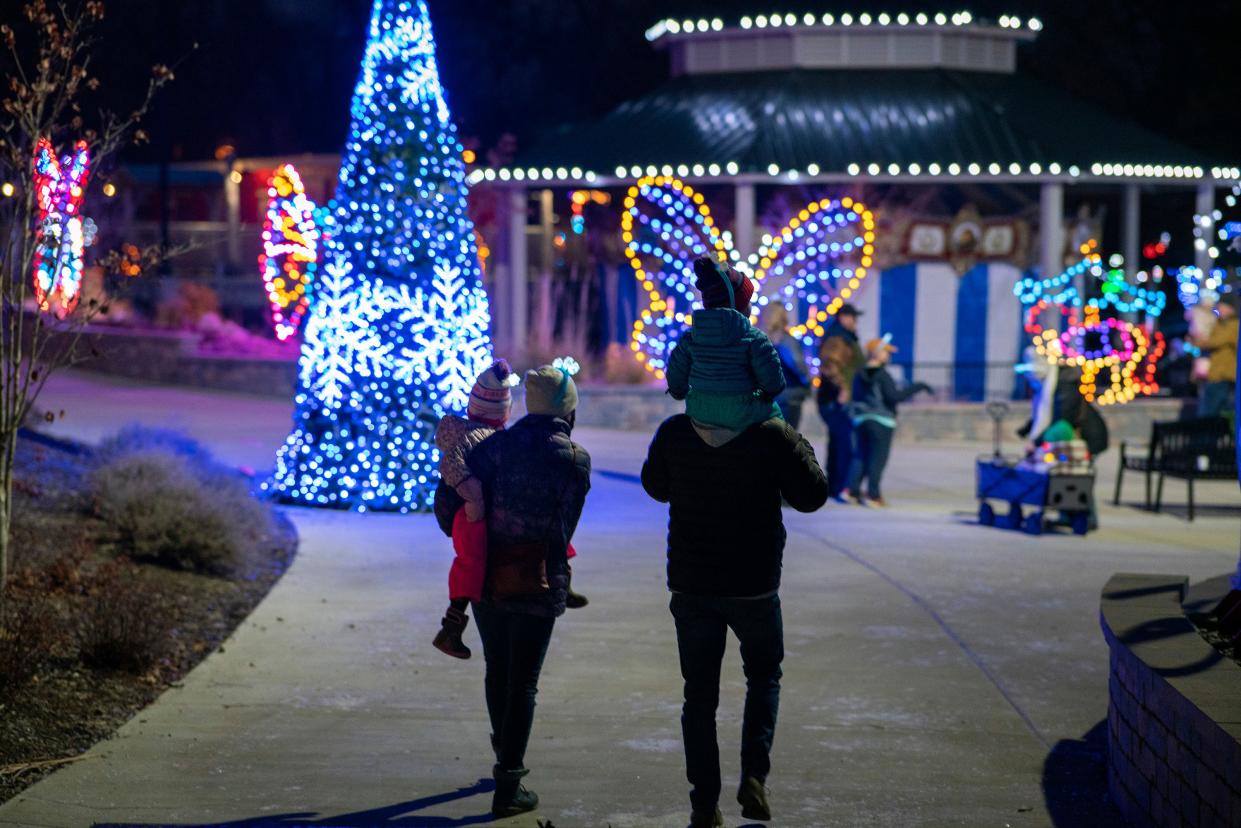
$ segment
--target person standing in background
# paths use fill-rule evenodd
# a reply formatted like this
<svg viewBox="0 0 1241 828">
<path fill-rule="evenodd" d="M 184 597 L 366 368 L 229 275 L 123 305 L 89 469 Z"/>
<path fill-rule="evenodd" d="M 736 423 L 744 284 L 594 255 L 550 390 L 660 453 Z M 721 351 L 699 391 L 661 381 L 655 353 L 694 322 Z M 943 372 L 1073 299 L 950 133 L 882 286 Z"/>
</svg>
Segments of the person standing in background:
<svg viewBox="0 0 1241 828">
<path fill-rule="evenodd" d="M 867 360 L 865 367 L 855 376 L 850 410 L 855 428 L 855 449 L 850 474 L 850 495 L 856 503 L 874 508 L 887 506 L 881 494 L 882 476 L 889 458 L 897 421 L 897 406 L 920 392 L 932 393 L 931 387 L 924 382 L 916 382 L 900 390 L 886 367 L 897 349 L 884 338 L 869 341 L 866 348 Z M 863 493 L 863 479 L 867 485 Z"/>
<path fill-rule="evenodd" d="M 800 421 L 803 404 L 809 394 L 810 380 L 805 368 L 804 354 L 800 342 L 788 332 L 789 317 L 783 305 L 776 303 L 767 306 L 763 312 L 763 327 L 779 357 L 785 380 L 785 390 L 775 399 L 785 419 L 794 430 L 800 430 Z"/>
<path fill-rule="evenodd" d="M 1193 337 L 1193 343 L 1206 352 L 1209 360 L 1206 382 L 1200 386 L 1198 415 L 1202 417 L 1225 416 L 1232 410 L 1236 383 L 1238 339 L 1238 325 L 1237 294 L 1232 293 L 1221 296 L 1216 309 L 1218 320 L 1205 337 Z"/>
<path fill-rule="evenodd" d="M 820 384 L 817 397 L 818 408 L 828 430 L 826 469 L 830 496 L 838 502 L 846 502 L 844 491 L 847 486 L 853 453 L 853 425 L 848 406 L 851 399 L 854 377 L 867 361 L 856 332 L 860 312 L 854 305 L 847 303 L 840 307 L 820 346 Z"/>
</svg>

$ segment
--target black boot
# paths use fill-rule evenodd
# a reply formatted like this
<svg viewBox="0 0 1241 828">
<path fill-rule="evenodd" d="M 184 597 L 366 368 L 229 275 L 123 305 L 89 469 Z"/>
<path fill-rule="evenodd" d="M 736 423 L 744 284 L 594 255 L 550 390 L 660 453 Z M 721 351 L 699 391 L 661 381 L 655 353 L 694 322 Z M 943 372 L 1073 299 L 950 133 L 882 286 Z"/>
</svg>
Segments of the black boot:
<svg viewBox="0 0 1241 828">
<path fill-rule="evenodd" d="M 693 811 L 691 815 L 690 828 L 724 828 L 725 824 L 722 813 L 718 807 L 713 812 L 703 811 Z"/>
<path fill-rule="evenodd" d="M 566 588 L 567 592 L 566 599 L 566 607 L 569 609 L 579 609 L 587 606 L 589 602 L 586 597 L 574 591 L 572 585 L 572 581 L 573 573 L 570 565 L 569 572 L 569 579 Z"/>
<path fill-rule="evenodd" d="M 755 777 L 745 777 L 742 781 L 737 794 L 737 801 L 742 807 L 742 816 L 750 820 L 771 821 L 771 813 L 767 798 L 767 791 L 764 783 Z"/>
<path fill-rule="evenodd" d="M 463 611 L 454 607 L 450 607 L 442 620 L 442 627 L 433 640 L 433 644 L 436 648 L 449 655 L 461 659 L 470 659 L 471 651 L 462 641 L 462 635 L 468 624 L 469 618 Z"/>
<path fill-rule="evenodd" d="M 530 772 L 524 768 L 516 770 L 502 770 L 498 765 L 492 768 L 496 786 L 491 809 L 492 815 L 498 818 L 512 817 L 535 810 L 539 803 L 538 795 L 526 789 L 519 781 Z"/>
</svg>

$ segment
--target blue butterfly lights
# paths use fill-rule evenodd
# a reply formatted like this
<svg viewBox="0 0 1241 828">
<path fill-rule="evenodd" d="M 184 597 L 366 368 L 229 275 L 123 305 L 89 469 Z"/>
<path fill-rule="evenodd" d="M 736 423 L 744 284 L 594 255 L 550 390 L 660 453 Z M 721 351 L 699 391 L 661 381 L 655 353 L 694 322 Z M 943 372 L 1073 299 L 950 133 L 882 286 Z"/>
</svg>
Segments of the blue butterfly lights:
<svg viewBox="0 0 1241 828">
<path fill-rule="evenodd" d="M 857 291 L 874 263 L 875 216 L 861 203 L 850 198 L 817 200 L 801 210 L 776 234 L 764 236 L 758 251 L 746 258 L 733 247 L 731 234 L 717 227 L 703 193 L 671 176 L 649 176 L 640 179 L 627 191 L 621 223 L 622 239 L 644 303 L 632 327 L 630 347 L 638 360 L 658 379 L 663 379 L 669 355 L 681 333 L 692 323 L 694 309 L 700 306 L 694 287 L 691 262 L 700 255 L 716 255 L 756 282 L 755 316 L 772 303 L 783 304 L 795 324 L 789 332 L 806 346 L 808 368 L 818 369 L 817 349 L 813 347 L 838 309 Z"/>
</svg>

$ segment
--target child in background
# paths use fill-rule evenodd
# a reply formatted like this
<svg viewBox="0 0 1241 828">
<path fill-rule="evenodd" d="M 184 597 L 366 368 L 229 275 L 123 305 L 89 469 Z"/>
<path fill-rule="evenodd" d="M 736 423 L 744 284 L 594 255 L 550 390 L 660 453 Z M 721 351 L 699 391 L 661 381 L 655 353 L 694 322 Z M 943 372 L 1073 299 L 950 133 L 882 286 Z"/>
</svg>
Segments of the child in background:
<svg viewBox="0 0 1241 828">
<path fill-rule="evenodd" d="M 754 292 L 754 284 L 721 258 L 701 257 L 692 262 L 696 280 L 705 309 L 694 313 L 692 327 L 683 334 L 669 357 L 667 373 L 668 392 L 676 400 L 686 400 L 686 412 L 697 423 L 738 432 L 769 419 L 782 417 L 774 400 L 785 389 L 785 378 L 779 355 L 766 335 L 749 323 L 750 302 Z"/>
<path fill-rule="evenodd" d="M 866 345 L 867 362 L 864 368 L 855 375 L 850 410 L 855 427 L 856 449 L 851 467 L 849 489 L 854 500 L 859 504 L 879 508 L 886 506 L 881 494 L 881 481 L 890 453 L 896 422 L 898 405 L 921 391 L 932 392 L 930 386 L 922 382 L 915 383 L 903 390 L 898 390 L 893 378 L 886 368 L 896 348 L 885 338 L 870 340 Z M 861 490 L 863 478 L 867 485 L 865 497 Z"/>
</svg>

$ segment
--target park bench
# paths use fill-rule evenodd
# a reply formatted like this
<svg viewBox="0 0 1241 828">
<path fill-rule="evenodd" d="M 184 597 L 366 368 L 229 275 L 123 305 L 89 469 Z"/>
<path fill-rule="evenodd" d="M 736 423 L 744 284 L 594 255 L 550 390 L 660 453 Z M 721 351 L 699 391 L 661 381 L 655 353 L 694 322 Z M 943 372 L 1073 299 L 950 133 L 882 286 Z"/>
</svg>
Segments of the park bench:
<svg viewBox="0 0 1241 828">
<path fill-rule="evenodd" d="M 1234 430 L 1230 421 L 1222 416 L 1152 423 L 1151 438 L 1144 451 L 1133 451 L 1124 441 L 1120 445 L 1120 458 L 1113 504 L 1119 504 L 1123 477 L 1126 471 L 1142 472 L 1145 477 L 1145 509 L 1152 510 L 1152 480 L 1158 474 L 1154 495 L 1153 510 L 1157 512 L 1161 509 L 1164 477 L 1186 479 L 1188 496 L 1188 520 L 1194 519 L 1194 480 L 1237 479 L 1237 465 Z"/>
</svg>

